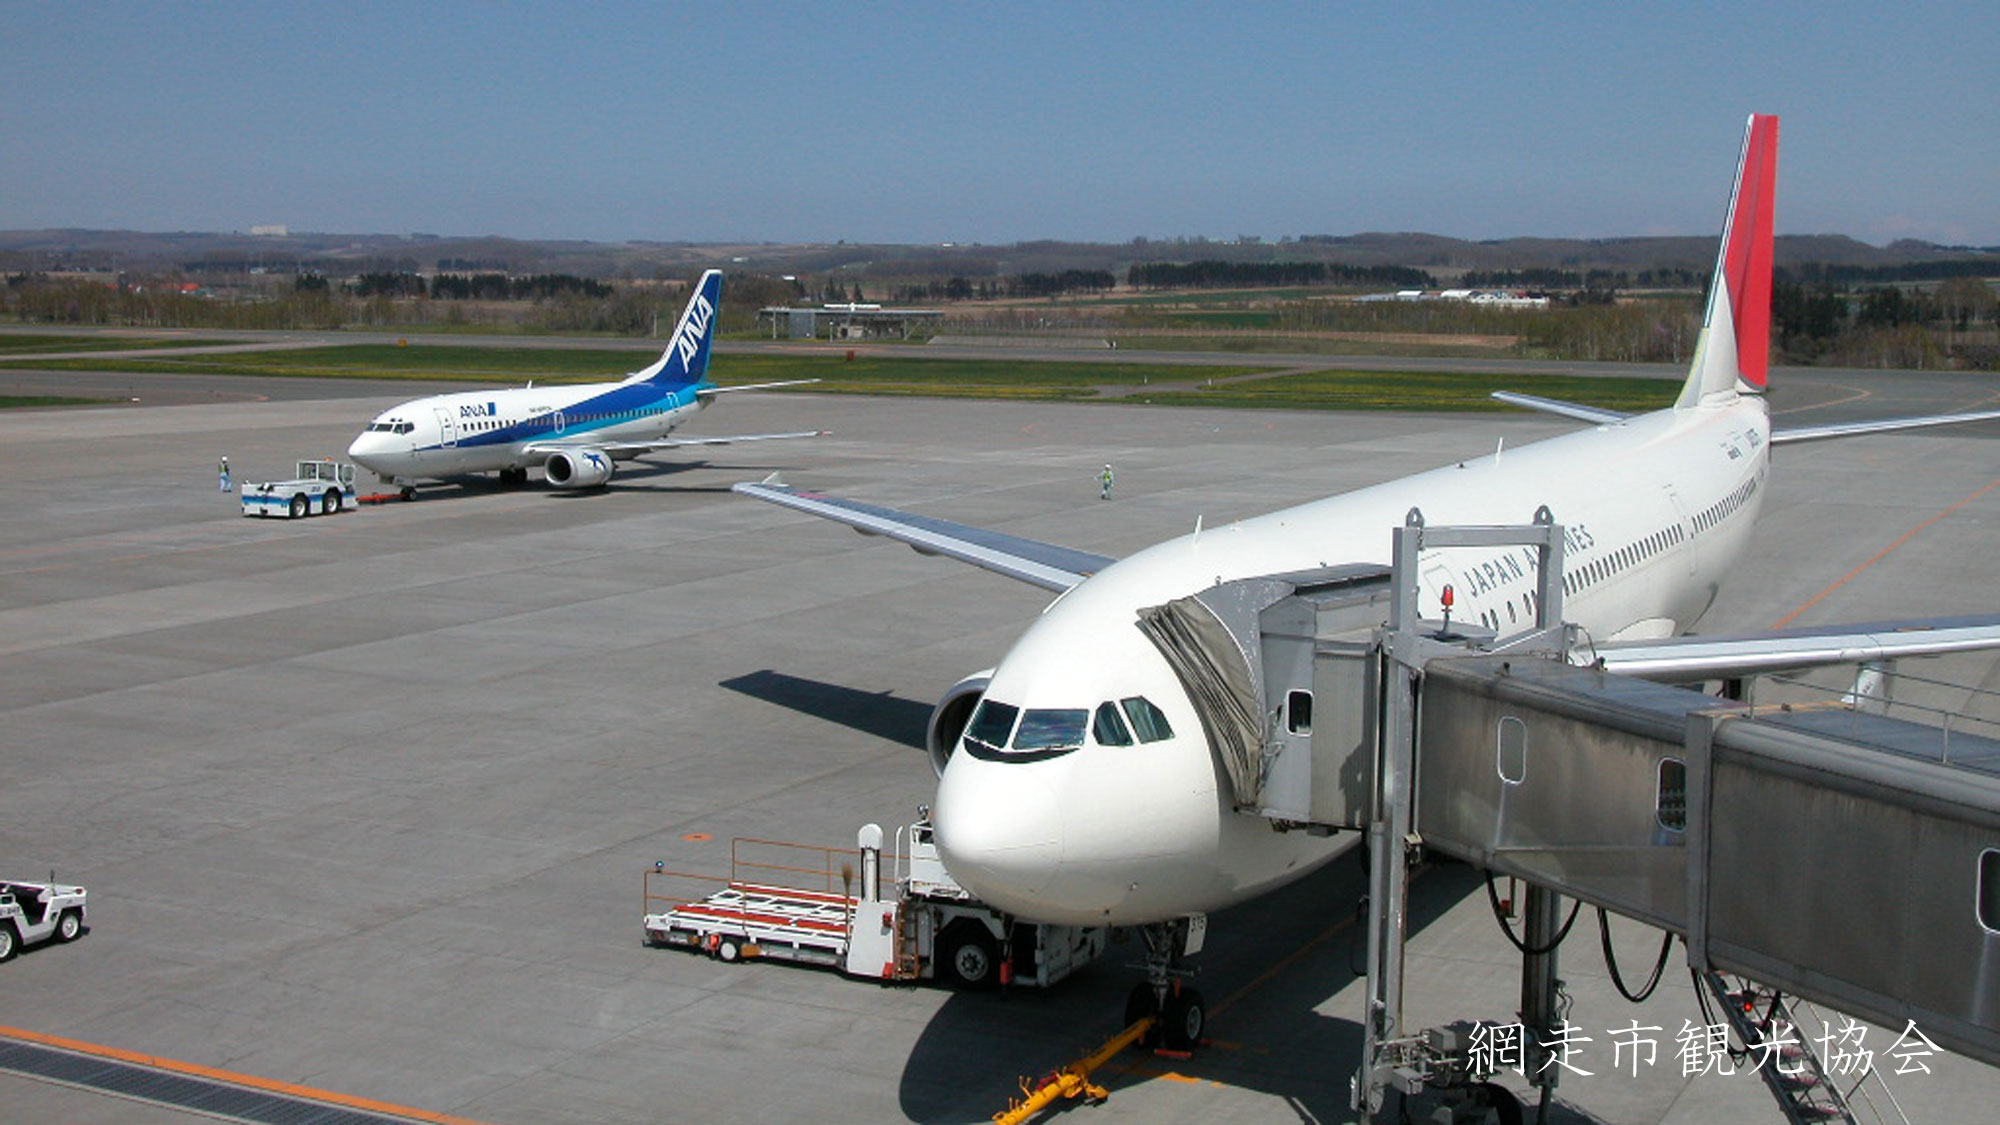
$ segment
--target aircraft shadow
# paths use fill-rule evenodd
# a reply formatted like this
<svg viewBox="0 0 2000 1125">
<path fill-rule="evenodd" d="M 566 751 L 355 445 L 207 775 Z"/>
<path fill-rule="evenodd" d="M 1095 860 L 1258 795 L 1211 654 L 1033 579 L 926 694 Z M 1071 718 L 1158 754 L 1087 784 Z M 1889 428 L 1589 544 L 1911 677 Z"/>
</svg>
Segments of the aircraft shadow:
<svg viewBox="0 0 2000 1125">
<path fill-rule="evenodd" d="M 1363 1041 L 1359 1010 L 1332 1015 L 1316 1010 L 1365 972 L 1365 916 L 1357 916 L 1367 879 L 1357 849 L 1302 881 L 1213 916 L 1195 982 L 1209 1004 L 1211 1044 L 1184 1060 L 1128 1050 L 1092 1076 L 1117 1101 L 1118 1091 L 1162 1079 L 1253 1090 L 1282 1098 L 1304 1122 L 1350 1120 L 1348 1081 L 1359 1065 Z M 913 1122 L 982 1121 L 1021 1096 L 1021 1078 L 1048 1074 L 1099 1046 L 1118 1030 L 1127 992 L 1141 978 L 1137 937 L 1113 946 L 1103 960 L 1047 991 L 1017 989 L 1008 994 L 954 993 L 931 1020 L 906 1061 L 899 1093 L 901 1110 Z M 1414 935 L 1471 894 L 1483 894 L 1480 872 L 1458 863 L 1434 865 L 1412 885 L 1409 928 Z M 1551 1106 L 1551 1121 L 1584 1121 L 1558 1102 Z M 1422 1118 L 1435 1099 L 1411 1100 L 1407 1111 Z"/>
<path fill-rule="evenodd" d="M 886 692 L 870 692 L 766 669 L 721 681 L 720 687 L 887 740 L 922 750 L 932 705 L 894 697 Z"/>
</svg>

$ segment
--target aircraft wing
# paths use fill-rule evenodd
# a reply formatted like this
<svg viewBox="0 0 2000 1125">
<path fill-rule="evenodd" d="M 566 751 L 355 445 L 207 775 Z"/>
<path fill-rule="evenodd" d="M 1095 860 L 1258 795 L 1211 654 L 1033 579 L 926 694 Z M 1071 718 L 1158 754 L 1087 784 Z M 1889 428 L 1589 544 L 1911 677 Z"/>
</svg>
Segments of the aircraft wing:
<svg viewBox="0 0 2000 1125">
<path fill-rule="evenodd" d="M 596 450 L 620 460 L 654 451 L 688 446 L 721 445 L 769 440 L 808 438 L 827 436 L 828 430 L 696 438 L 668 438 L 650 441 L 627 441 L 601 442 L 583 438 L 538 442 L 523 447 L 523 454 L 544 457 L 560 450 Z"/>
<path fill-rule="evenodd" d="M 1838 438 L 1864 434 L 1985 420 L 2000 419 L 2000 410 L 1983 411 L 1791 428 L 1773 431 L 1770 438 L 1772 445 Z"/>
<path fill-rule="evenodd" d="M 737 483 L 733 491 L 848 525 L 865 534 L 885 536 L 907 544 L 920 553 L 947 556 L 1051 591 L 1064 592 L 1116 560 L 1110 558 L 1002 533 L 796 489 L 778 482 L 774 477 L 758 483 Z"/>
<path fill-rule="evenodd" d="M 697 397 L 704 402 L 710 401 L 722 394 L 749 391 L 764 390 L 817 383 L 822 381 L 816 377 L 811 379 L 791 380 L 757 384 L 724 386 L 711 386 L 700 389 L 697 393 Z"/>
<path fill-rule="evenodd" d="M 1736 678 L 1822 666 L 1935 655 L 2000 647 L 2000 613 L 1842 625 L 1799 627 L 1728 636 L 1687 636 L 1652 641 L 1606 642 L 1580 654 L 1583 659 L 1601 661 L 1606 669 L 1664 683 Z"/>
<path fill-rule="evenodd" d="M 1773 431 L 1770 438 L 1773 445 L 1839 438 L 1949 424 L 2000 419 L 2000 410 L 1972 412 L 1789 428 Z M 1629 415 L 1615 411 L 1515 392 L 1495 391 L 1489 397 L 1510 404 L 1596 424 L 1611 424 L 1627 419 Z"/>
<path fill-rule="evenodd" d="M 1510 404 L 1596 424 L 1613 424 L 1627 419 L 1631 415 L 1611 410 L 1508 391 L 1497 391 L 1490 394 L 1493 399 Z"/>
</svg>

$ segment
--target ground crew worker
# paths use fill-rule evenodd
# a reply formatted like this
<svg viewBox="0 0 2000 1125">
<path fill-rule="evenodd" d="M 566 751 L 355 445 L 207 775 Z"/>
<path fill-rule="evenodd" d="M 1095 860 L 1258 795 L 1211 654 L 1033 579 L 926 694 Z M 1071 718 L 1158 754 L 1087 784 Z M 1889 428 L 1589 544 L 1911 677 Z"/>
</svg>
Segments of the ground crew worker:
<svg viewBox="0 0 2000 1125">
<path fill-rule="evenodd" d="M 226 455 L 220 458 L 219 467 L 219 490 L 228 493 L 231 489 L 231 473 L 228 459 Z"/>
<path fill-rule="evenodd" d="M 1099 475 L 1100 487 L 1100 499 L 1105 500 L 1110 500 L 1114 477 L 1112 466 L 1107 462 Z"/>
</svg>

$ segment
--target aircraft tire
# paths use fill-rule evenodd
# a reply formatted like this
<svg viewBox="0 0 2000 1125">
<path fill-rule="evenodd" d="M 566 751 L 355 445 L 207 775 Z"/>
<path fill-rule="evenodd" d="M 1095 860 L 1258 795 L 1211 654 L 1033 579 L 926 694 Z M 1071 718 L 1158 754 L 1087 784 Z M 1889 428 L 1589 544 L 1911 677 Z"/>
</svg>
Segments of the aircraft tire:
<svg viewBox="0 0 2000 1125">
<path fill-rule="evenodd" d="M 965 990 L 986 990 L 996 986 L 999 978 L 999 953 L 997 945 L 983 927 L 974 922 L 963 921 L 948 928 L 941 937 L 938 961 L 939 971 L 953 987 Z"/>
<path fill-rule="evenodd" d="M 400 493 L 401 499 L 405 501 L 413 501 L 416 497 L 416 491 L 414 487 L 405 485 L 401 488 Z"/>
<path fill-rule="evenodd" d="M 1161 1018 L 1164 1042 L 1167 1047 L 1177 1050 L 1189 1050 L 1199 1045 L 1204 1037 L 1206 1018 L 1205 1002 L 1197 989 L 1181 988 L 1169 994 Z"/>
<path fill-rule="evenodd" d="M 82 935 L 82 925 L 80 917 L 75 910 L 68 910 L 61 913 L 55 932 L 55 940 L 64 943 L 72 942 Z"/>
<path fill-rule="evenodd" d="M 1153 987 L 1149 982 L 1141 981 L 1136 983 L 1128 994 L 1125 1010 L 1123 1026 L 1128 1028 L 1142 1018 L 1159 1015 Z M 1158 1019 L 1141 1040 L 1141 1045 L 1150 1047 L 1158 1044 L 1161 1033 Z"/>
</svg>

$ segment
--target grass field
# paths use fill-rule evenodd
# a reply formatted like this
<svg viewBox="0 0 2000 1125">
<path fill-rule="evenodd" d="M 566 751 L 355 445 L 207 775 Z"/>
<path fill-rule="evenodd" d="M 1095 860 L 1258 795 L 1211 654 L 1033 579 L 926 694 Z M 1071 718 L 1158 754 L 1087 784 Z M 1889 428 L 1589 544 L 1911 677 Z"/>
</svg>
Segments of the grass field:
<svg viewBox="0 0 2000 1125">
<path fill-rule="evenodd" d="M 98 335 L 67 336 L 20 333 L 0 333 L 0 356 L 21 356 L 70 351 L 102 351 L 211 346 L 230 342 L 218 339 L 138 337 L 118 337 Z"/>
<path fill-rule="evenodd" d="M 1490 399 L 1491 391 L 1514 390 L 1633 413 L 1670 406 L 1679 393 L 1680 384 L 1667 380 L 1451 373 L 1323 371 L 1281 376 L 1190 391 L 1177 390 L 1145 395 L 1145 401 L 1158 404 L 1302 409 L 1448 411 L 1515 409 Z"/>
<path fill-rule="evenodd" d="M 1119 401 L 1283 409 L 1491 410 L 1504 408 L 1487 398 L 1490 390 L 1514 389 L 1621 410 L 1641 411 L 1669 404 L 1679 389 L 1675 383 L 1643 379 L 1330 371 L 1228 381 L 1272 370 L 1252 363 L 1216 367 L 1130 362 L 1033 361 L 1017 359 L 950 359 L 900 355 L 847 357 L 842 351 L 788 355 L 716 355 L 710 374 L 722 386 L 818 378 L 814 392 L 951 397 L 1076 400 L 1112 397 Z M 115 369 L 136 373 L 218 374 L 266 378 L 294 377 L 450 380 L 487 384 L 554 383 L 612 379 L 642 366 L 651 357 L 628 350 L 469 347 L 448 344 L 404 346 L 382 344 L 119 360 Z M 0 363 L 0 367 L 102 371 L 107 360 L 21 360 Z"/>
</svg>

